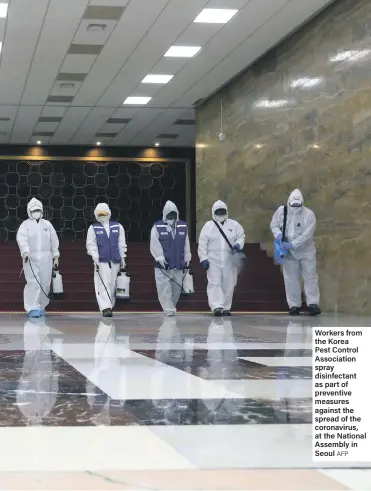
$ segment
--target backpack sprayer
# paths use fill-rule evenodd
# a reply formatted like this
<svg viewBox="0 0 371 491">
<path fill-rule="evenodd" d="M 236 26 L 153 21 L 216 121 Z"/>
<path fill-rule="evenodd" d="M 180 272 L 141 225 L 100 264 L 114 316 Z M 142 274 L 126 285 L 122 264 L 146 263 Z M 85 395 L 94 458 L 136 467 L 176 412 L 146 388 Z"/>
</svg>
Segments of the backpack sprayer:
<svg viewBox="0 0 371 491">
<path fill-rule="evenodd" d="M 130 277 L 127 273 L 127 272 L 126 268 L 121 268 L 118 274 L 116 284 L 116 299 L 121 300 L 130 300 Z"/>
<path fill-rule="evenodd" d="M 116 283 L 116 290 L 115 295 L 117 300 L 130 300 L 130 277 L 127 272 L 126 268 L 121 268 L 117 276 Z M 96 271 L 112 305 L 112 300 L 107 288 L 100 274 L 99 267 L 97 264 Z"/>
<path fill-rule="evenodd" d="M 63 287 L 63 283 L 61 274 L 59 273 L 59 269 L 58 265 L 53 267 L 52 278 L 52 285 L 53 297 L 57 299 L 62 297 L 64 293 Z"/>
</svg>

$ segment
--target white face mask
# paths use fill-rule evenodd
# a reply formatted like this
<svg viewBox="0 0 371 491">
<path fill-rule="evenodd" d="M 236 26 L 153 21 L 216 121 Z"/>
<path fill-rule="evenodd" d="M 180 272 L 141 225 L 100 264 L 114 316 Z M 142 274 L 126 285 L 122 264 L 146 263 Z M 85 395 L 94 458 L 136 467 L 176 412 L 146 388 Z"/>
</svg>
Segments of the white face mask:
<svg viewBox="0 0 371 491">
<path fill-rule="evenodd" d="M 31 215 L 33 219 L 38 220 L 41 218 L 42 214 L 40 211 L 34 211 L 36 212 L 32 212 Z"/>
<path fill-rule="evenodd" d="M 215 221 L 220 222 L 224 222 L 226 218 L 227 215 L 216 215 L 215 217 Z"/>
<path fill-rule="evenodd" d="M 105 223 L 109 221 L 109 216 L 105 215 L 101 215 L 103 216 L 98 216 L 98 221 L 102 223 Z"/>
<path fill-rule="evenodd" d="M 171 226 L 174 226 L 175 220 L 176 219 L 170 219 L 172 220 L 166 219 L 167 224 Z"/>
</svg>

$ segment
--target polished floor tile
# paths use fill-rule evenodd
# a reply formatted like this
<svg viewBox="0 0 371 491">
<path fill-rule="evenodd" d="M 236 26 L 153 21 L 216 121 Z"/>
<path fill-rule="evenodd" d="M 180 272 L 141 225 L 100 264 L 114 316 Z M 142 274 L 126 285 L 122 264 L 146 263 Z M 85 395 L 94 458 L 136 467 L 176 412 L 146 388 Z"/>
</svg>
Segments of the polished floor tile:
<svg viewBox="0 0 371 491">
<path fill-rule="evenodd" d="M 0 321 L 0 439 L 6 451 L 0 460 L 0 489 L 76 489 L 297 489 L 369 489 L 370 464 L 319 465 L 311 460 L 311 387 L 312 379 L 311 356 L 313 327 L 325 326 L 371 325 L 371 318 L 344 316 L 325 316 L 315 319 L 304 316 L 294 320 L 286 315 L 237 315 L 227 320 L 216 319 L 208 315 L 181 315 L 171 319 L 155 314 L 124 314 L 107 321 L 93 315 L 52 315 L 34 322 L 19 315 L 2 315 Z"/>
<path fill-rule="evenodd" d="M 5 491 L 11 490 L 24 491 L 73 491 L 148 490 L 179 491 L 202 490 L 209 491 L 214 490 L 273 491 L 311 491 L 315 490 L 328 491 L 338 491 L 351 489 L 328 477 L 316 471 L 309 470 L 236 470 L 231 469 L 222 471 L 204 470 L 126 471 L 112 471 L 61 472 L 30 472 L 0 473 L 0 490 Z"/>
</svg>

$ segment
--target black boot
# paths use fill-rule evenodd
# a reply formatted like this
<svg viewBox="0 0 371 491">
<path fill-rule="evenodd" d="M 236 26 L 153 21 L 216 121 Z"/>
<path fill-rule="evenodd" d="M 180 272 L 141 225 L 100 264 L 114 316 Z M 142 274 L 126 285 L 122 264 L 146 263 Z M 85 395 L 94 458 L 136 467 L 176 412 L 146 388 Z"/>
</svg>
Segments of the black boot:
<svg viewBox="0 0 371 491">
<path fill-rule="evenodd" d="M 111 317 L 113 316 L 112 311 L 112 309 L 108 308 L 106 309 L 104 309 L 102 313 L 103 313 L 103 317 Z"/>
<path fill-rule="evenodd" d="M 230 316 L 232 315 L 230 310 L 224 310 L 223 312 L 223 316 Z"/>
<path fill-rule="evenodd" d="M 214 315 L 214 316 L 218 317 L 221 317 L 223 314 L 223 310 L 222 308 L 218 308 L 213 311 Z"/>
<path fill-rule="evenodd" d="M 308 308 L 309 308 L 309 315 L 312 316 L 317 316 L 321 314 L 321 311 L 319 306 L 315 304 L 310 304 Z"/>
<path fill-rule="evenodd" d="M 300 314 L 300 308 L 298 307 L 293 307 L 289 309 L 289 315 L 294 316 L 299 316 Z"/>
</svg>

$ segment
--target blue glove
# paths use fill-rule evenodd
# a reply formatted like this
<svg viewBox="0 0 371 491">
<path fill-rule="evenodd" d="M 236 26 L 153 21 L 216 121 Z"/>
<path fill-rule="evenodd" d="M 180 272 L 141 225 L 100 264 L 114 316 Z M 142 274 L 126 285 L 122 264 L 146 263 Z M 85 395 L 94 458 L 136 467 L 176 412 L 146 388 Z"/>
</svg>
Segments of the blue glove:
<svg viewBox="0 0 371 491">
<path fill-rule="evenodd" d="M 201 263 L 200 263 L 203 269 L 208 270 L 210 265 L 208 260 L 203 260 L 205 261 L 201 261 Z"/>
<path fill-rule="evenodd" d="M 276 241 L 280 242 L 282 238 L 282 233 L 279 233 L 275 239 Z"/>
<path fill-rule="evenodd" d="M 239 244 L 235 244 L 233 247 L 233 251 L 236 252 L 240 252 L 241 250 L 241 246 Z"/>
<path fill-rule="evenodd" d="M 282 244 L 282 248 L 286 250 L 289 250 L 293 249 L 293 244 L 290 242 L 283 242 Z"/>
</svg>

